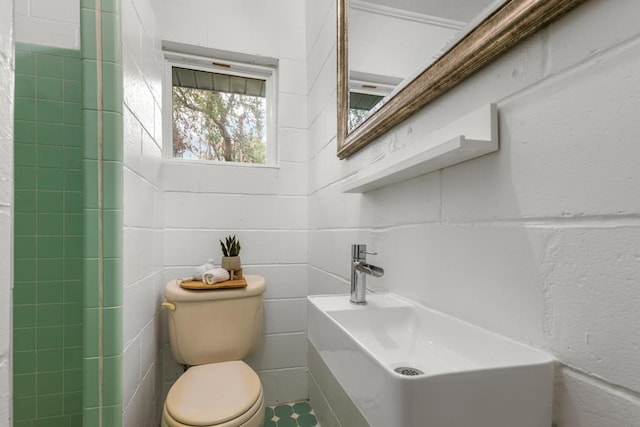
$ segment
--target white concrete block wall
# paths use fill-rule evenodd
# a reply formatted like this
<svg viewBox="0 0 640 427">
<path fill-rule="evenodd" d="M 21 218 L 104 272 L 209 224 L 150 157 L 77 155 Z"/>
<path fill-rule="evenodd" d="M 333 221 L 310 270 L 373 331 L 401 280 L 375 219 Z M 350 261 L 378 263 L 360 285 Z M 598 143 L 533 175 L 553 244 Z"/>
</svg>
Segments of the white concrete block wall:
<svg viewBox="0 0 640 427">
<path fill-rule="evenodd" d="M 638 343 L 637 313 L 640 306 L 639 226 L 640 128 L 637 118 L 640 99 L 640 29 L 631 20 L 640 13 L 640 4 L 633 1 L 608 2 L 592 0 L 525 42 L 348 160 L 340 162 L 335 156 L 335 76 L 329 68 L 335 63 L 334 2 L 307 1 L 307 20 L 310 161 L 309 168 L 309 253 L 311 293 L 339 292 L 347 287 L 349 244 L 360 240 L 381 254 L 369 260 L 385 268 L 385 278 L 369 280 L 371 287 L 398 293 L 552 353 L 560 361 L 554 399 L 554 419 L 559 427 L 591 427 L 636 425 L 640 417 Z M 499 152 L 363 195 L 343 195 L 340 190 L 343 179 L 394 147 L 406 146 L 488 102 L 498 103 L 501 147 Z M 320 11 L 330 9 L 329 18 Z"/>
<path fill-rule="evenodd" d="M 163 169 L 165 197 L 165 254 L 166 280 L 190 275 L 195 267 L 211 257 L 219 264 L 221 254 L 218 240 L 233 233 L 242 241 L 241 257 L 245 273 L 262 274 L 266 279 L 264 335 L 259 348 L 247 359 L 261 377 L 267 404 L 305 399 L 307 395 L 306 350 L 306 304 L 308 272 L 307 259 L 308 240 L 307 99 L 305 25 L 305 2 L 284 0 L 265 2 L 258 0 L 239 2 L 232 0 L 212 2 L 204 0 L 160 0 L 158 6 L 161 37 L 165 40 L 216 49 L 278 58 L 278 167 L 260 167 L 223 165 L 173 161 L 165 163 Z M 165 391 L 182 371 L 173 361 L 167 344 L 165 356 Z"/>
<path fill-rule="evenodd" d="M 161 183 L 162 150 L 161 119 L 161 100 L 162 58 L 158 28 L 151 0 L 122 0 L 124 98 L 124 266 L 124 348 L 123 371 L 123 426 L 159 426 L 164 396 L 162 392 L 162 369 L 163 319 L 161 315 L 162 292 L 164 287 L 163 255 L 163 212 L 164 204 Z"/>
<path fill-rule="evenodd" d="M 14 48 L 13 25 L 13 0 L 0 0 L 0 8 L 3 12 L 0 16 L 0 425 L 11 425 L 12 401 L 11 393 L 12 389 L 12 362 L 11 358 L 12 320 L 11 295 L 13 279 L 12 273 L 13 267 L 13 120 L 14 94 Z"/>
<path fill-rule="evenodd" d="M 80 46 L 80 0 L 16 0 L 14 9 L 15 23 L 15 40 L 20 42 L 79 50 Z"/>
</svg>

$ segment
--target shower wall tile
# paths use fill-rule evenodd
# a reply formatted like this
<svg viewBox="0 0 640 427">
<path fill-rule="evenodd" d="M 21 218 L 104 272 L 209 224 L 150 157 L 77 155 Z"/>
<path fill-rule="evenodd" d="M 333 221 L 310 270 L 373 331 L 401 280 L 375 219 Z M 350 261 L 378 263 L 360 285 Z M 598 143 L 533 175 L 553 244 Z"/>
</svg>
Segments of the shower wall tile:
<svg viewBox="0 0 640 427">
<path fill-rule="evenodd" d="M 16 97 L 15 102 L 15 109 L 14 114 L 16 120 L 35 121 L 36 117 L 36 103 L 35 99 Z"/>
<path fill-rule="evenodd" d="M 15 96 L 21 100 L 16 122 L 15 158 L 16 204 L 14 235 L 15 254 L 14 261 L 15 280 L 14 313 L 14 392 L 18 398 L 14 404 L 16 424 L 34 425 L 62 423 L 66 426 L 78 426 L 82 399 L 73 380 L 81 375 L 82 359 L 72 356 L 82 353 L 82 339 L 77 335 L 82 323 L 81 301 L 83 292 L 79 275 L 82 263 L 81 227 L 82 221 L 81 187 L 75 183 L 82 174 L 82 153 L 76 148 L 82 145 L 81 124 L 64 125 L 65 110 L 69 117 L 80 114 L 80 78 L 81 66 L 78 52 L 17 43 L 19 58 L 16 64 L 16 76 L 19 82 Z M 69 97 L 65 100 L 65 87 Z"/>
</svg>

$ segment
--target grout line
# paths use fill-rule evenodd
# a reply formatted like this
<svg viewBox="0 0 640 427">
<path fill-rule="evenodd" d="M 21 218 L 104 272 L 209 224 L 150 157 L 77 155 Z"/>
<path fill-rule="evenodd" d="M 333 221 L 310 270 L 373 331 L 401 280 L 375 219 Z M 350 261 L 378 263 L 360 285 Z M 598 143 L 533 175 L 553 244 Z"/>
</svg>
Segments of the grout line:
<svg viewBox="0 0 640 427">
<path fill-rule="evenodd" d="M 283 368 L 279 368 L 259 369 L 255 371 L 258 373 L 277 372 L 298 371 L 303 370 L 307 370 L 309 369 L 305 366 L 301 367 L 295 367 Z"/>
<path fill-rule="evenodd" d="M 324 405 L 328 409 L 330 416 L 331 414 L 338 424 L 338 427 L 342 427 L 342 425 L 325 395 L 325 393 L 319 385 L 312 371 L 309 369 L 309 376 L 315 387 L 319 393 L 321 398 L 323 399 Z M 316 417 L 319 421 L 317 414 Z"/>
<path fill-rule="evenodd" d="M 634 214 L 616 214 L 606 215 L 598 215 L 561 217 L 537 217 L 481 219 L 475 219 L 448 221 L 441 221 L 436 220 L 382 225 L 372 225 L 357 227 L 347 227 L 339 228 L 335 227 L 317 228 L 309 229 L 310 232 L 364 231 L 373 232 L 383 232 L 424 226 L 461 227 L 495 226 L 524 228 L 529 229 L 546 229 L 559 230 L 571 228 L 598 229 L 625 228 L 640 227 L 640 215 Z"/>
<path fill-rule="evenodd" d="M 323 33 L 323 29 L 325 29 L 326 25 L 334 25 L 333 23 L 327 24 L 328 21 L 334 22 L 332 11 L 335 14 L 336 8 L 335 0 L 332 0 L 330 6 L 331 7 L 326 8 L 324 15 L 322 19 L 322 23 L 318 29 L 312 42 L 307 53 L 305 60 L 308 62 L 311 56 L 310 52 L 314 51 L 320 38 Z M 306 9 L 305 12 L 306 15 Z M 306 32 L 305 35 L 306 38 Z"/>
<path fill-rule="evenodd" d="M 296 336 L 307 335 L 307 331 L 297 331 L 295 332 L 277 332 L 265 334 L 262 335 L 262 337 L 275 336 Z M 288 366 L 290 367 L 285 367 L 288 368 L 303 368 L 306 366 Z M 284 368 L 279 368 L 282 369 L 286 369 Z"/>
<path fill-rule="evenodd" d="M 564 80 L 600 64 L 603 61 L 619 55 L 623 57 L 627 50 L 640 43 L 640 36 L 636 35 L 623 40 L 618 40 L 610 45 L 595 51 L 573 63 L 550 74 L 548 69 L 543 69 L 544 74 L 537 80 L 513 93 L 507 94 L 502 98 L 495 101 L 498 105 L 509 102 L 518 102 L 519 98 L 530 95 L 535 92 L 545 88 L 549 85 L 560 83 Z M 544 38 L 542 39 L 543 49 L 548 48 L 548 44 Z M 547 58 L 548 52 L 545 52 L 543 57 Z M 544 34 L 548 34 L 545 30 Z"/>
<path fill-rule="evenodd" d="M 563 361 L 558 361 L 563 364 L 560 367 L 561 373 L 568 373 L 580 381 L 588 383 L 590 387 L 602 389 L 607 389 L 607 393 L 614 394 L 623 398 L 636 400 L 640 399 L 640 392 L 629 388 L 625 386 L 611 382 L 591 372 L 586 371 L 574 366 L 564 364 Z"/>
<path fill-rule="evenodd" d="M 95 10 L 96 26 L 95 30 L 96 36 L 96 67 L 97 101 L 97 144 L 98 158 L 97 162 L 98 174 L 98 283 L 98 295 L 99 299 L 98 306 L 98 427 L 103 427 L 103 411 L 104 363 L 104 321 L 103 317 L 104 293 L 104 284 L 103 280 L 104 272 L 104 205 L 103 158 L 103 95 L 102 52 L 102 0 L 96 0 Z"/>
<path fill-rule="evenodd" d="M 181 194 L 198 195 L 225 196 L 241 198 L 247 196 L 252 197 L 256 196 L 269 197 L 281 198 L 300 199 L 304 199 L 308 198 L 308 195 L 298 194 L 290 194 L 266 193 L 249 193 L 245 192 L 241 193 L 237 192 L 230 192 L 208 191 L 184 189 L 169 189 L 167 190 L 163 190 L 164 193 L 169 194 L 174 194 L 183 195 Z M 143 176 L 140 177 L 144 178 Z"/>
<path fill-rule="evenodd" d="M 439 224 L 443 224 L 443 218 L 445 217 L 444 200 L 444 183 L 443 185 L 444 177 L 444 172 L 443 174 L 444 169 L 440 169 L 438 172 L 439 190 L 439 220 Z"/>
<path fill-rule="evenodd" d="M 298 297 L 266 297 L 264 298 L 264 302 L 272 302 L 291 301 L 305 301 L 307 298 L 307 296 L 300 296 Z M 289 331 L 292 332 L 297 332 L 295 331 Z"/>
<path fill-rule="evenodd" d="M 218 229 L 209 229 L 200 227 L 194 228 L 182 227 L 160 228 L 147 229 L 150 230 L 156 230 L 168 232 L 189 232 L 196 231 L 202 233 L 224 233 L 237 234 L 239 235 L 246 232 L 249 233 L 257 233 L 261 232 L 268 233 L 297 233 L 313 231 L 306 227 L 292 229 L 276 228 L 262 228 L 246 229 L 240 228 Z M 137 227 L 125 227 L 128 228 L 139 228 Z"/>
<path fill-rule="evenodd" d="M 308 197 L 315 196 L 322 191 L 330 188 L 336 186 L 343 184 L 350 178 L 359 172 L 356 170 L 336 179 L 336 180 L 325 183 L 320 186 L 309 191 Z M 343 195 L 342 190 L 340 187 L 339 192 Z M 359 194 L 364 194 L 363 192 Z M 384 188 L 386 187 L 381 187 Z M 353 193 L 356 194 L 358 193 Z"/>
<path fill-rule="evenodd" d="M 284 232 L 291 233 L 304 233 L 315 230 L 307 228 L 288 229 L 276 228 L 269 229 L 261 228 L 210 228 L 196 227 L 192 228 L 178 227 L 164 227 L 163 230 L 170 232 L 195 231 L 204 232 L 212 232 L 221 233 L 234 232 L 239 235 L 244 232 L 253 232 L 276 233 Z"/>
<path fill-rule="evenodd" d="M 291 263 L 284 262 L 280 262 L 250 263 L 242 261 L 243 267 L 277 267 L 275 268 L 283 267 L 281 268 L 298 266 L 302 267 L 310 265 L 308 262 L 289 262 Z M 178 268 L 193 268 L 195 264 L 178 264 L 176 265 L 164 265 L 161 267 L 165 269 Z M 246 273 L 249 274 L 254 274 L 252 273 Z"/>
<path fill-rule="evenodd" d="M 146 183 L 151 186 L 155 190 L 159 192 L 164 192 L 160 184 L 155 183 L 150 180 L 146 177 L 139 171 L 135 169 L 128 165 L 123 165 L 123 172 L 128 171 L 138 178 Z M 115 163 L 120 163 L 117 161 L 110 161 L 108 162 Z M 124 172 L 123 174 L 123 179 L 124 177 Z"/>
<path fill-rule="evenodd" d="M 323 273 L 332 277 L 338 280 L 342 281 L 346 284 L 349 284 L 349 279 L 345 277 L 340 276 L 336 274 L 324 269 L 313 264 L 308 264 L 309 268 L 311 268 L 319 272 Z"/>
</svg>

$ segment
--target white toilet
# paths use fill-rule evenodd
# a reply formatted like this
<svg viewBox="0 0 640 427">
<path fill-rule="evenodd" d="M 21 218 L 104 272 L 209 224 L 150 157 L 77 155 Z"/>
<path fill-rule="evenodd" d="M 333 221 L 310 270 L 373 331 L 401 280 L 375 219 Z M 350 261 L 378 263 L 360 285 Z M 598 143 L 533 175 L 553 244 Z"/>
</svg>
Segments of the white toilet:
<svg viewBox="0 0 640 427">
<path fill-rule="evenodd" d="M 246 275 L 247 288 L 201 291 L 182 289 L 175 280 L 166 285 L 165 293 L 172 353 L 175 360 L 190 367 L 170 389 L 164 405 L 162 427 L 262 427 L 264 419 L 264 401 L 262 387 L 258 376 L 242 359 L 253 351 L 261 336 L 263 312 L 263 294 L 266 288 L 265 278 L 255 275 Z"/>
</svg>

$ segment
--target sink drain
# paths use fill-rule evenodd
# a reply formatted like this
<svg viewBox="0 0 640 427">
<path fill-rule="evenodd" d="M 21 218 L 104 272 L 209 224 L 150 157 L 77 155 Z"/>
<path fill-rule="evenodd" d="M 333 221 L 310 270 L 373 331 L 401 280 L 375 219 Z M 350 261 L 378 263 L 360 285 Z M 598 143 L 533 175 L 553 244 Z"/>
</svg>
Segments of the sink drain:
<svg viewBox="0 0 640 427">
<path fill-rule="evenodd" d="M 424 372 L 418 369 L 410 367 L 398 367 L 394 369 L 395 372 L 406 376 L 415 376 L 422 375 L 425 373 Z"/>
</svg>

